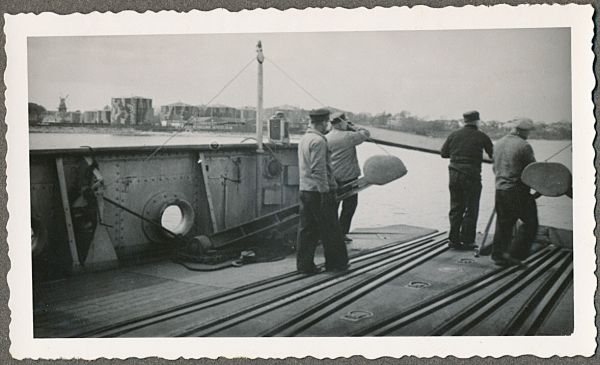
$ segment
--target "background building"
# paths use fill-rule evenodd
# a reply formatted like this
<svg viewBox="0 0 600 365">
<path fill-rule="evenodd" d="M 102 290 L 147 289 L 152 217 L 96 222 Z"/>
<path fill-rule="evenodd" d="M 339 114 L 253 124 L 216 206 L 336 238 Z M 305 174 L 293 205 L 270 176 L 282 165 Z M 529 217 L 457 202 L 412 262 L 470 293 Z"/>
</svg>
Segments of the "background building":
<svg viewBox="0 0 600 365">
<path fill-rule="evenodd" d="M 134 125 L 151 124 L 153 120 L 153 116 L 154 112 L 152 106 L 152 99 L 140 97 L 124 97 L 122 98 L 111 98 L 111 104 L 112 108 L 111 113 L 111 124 L 120 125 Z"/>
<path fill-rule="evenodd" d="M 199 106 L 200 112 L 199 117 L 210 117 L 222 119 L 229 119 L 233 120 L 235 119 L 240 120 L 240 110 L 236 108 L 221 104 L 210 104 L 212 105 Z"/>
<path fill-rule="evenodd" d="M 199 107 L 184 103 L 178 102 L 170 104 L 161 106 L 160 113 L 161 121 L 185 121 L 189 120 L 192 116 L 199 116 L 200 111 Z"/>
<path fill-rule="evenodd" d="M 241 122 L 246 123 L 255 123 L 256 121 L 256 114 L 257 116 L 256 107 L 246 106 L 239 109 L 240 111 L 240 116 Z"/>
<path fill-rule="evenodd" d="M 82 123 L 87 124 L 110 124 L 111 120 L 110 115 L 111 117 L 111 110 L 95 110 L 93 111 L 84 111 L 82 119 Z"/>
</svg>

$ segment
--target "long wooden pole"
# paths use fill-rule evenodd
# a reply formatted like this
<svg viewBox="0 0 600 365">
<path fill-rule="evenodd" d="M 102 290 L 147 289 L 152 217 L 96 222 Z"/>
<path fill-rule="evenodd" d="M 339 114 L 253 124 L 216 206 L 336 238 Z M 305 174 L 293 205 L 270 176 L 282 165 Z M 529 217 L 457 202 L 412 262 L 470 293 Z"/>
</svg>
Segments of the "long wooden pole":
<svg viewBox="0 0 600 365">
<path fill-rule="evenodd" d="M 72 260 L 72 268 L 75 272 L 81 269 L 81 263 L 79 257 L 74 230 L 71 213 L 68 195 L 67 186 L 64 169 L 63 157 L 57 157 L 55 161 L 56 163 L 57 173 L 61 197 L 63 208 L 63 212 L 65 220 L 68 242 Z"/>
<path fill-rule="evenodd" d="M 417 151 L 428 153 L 440 155 L 441 151 L 434 149 L 427 148 L 423 147 L 404 144 L 373 138 L 369 138 L 367 141 L 377 144 L 382 145 L 390 146 L 400 148 Z M 485 158 L 481 162 L 492 164 L 492 160 Z"/>
</svg>

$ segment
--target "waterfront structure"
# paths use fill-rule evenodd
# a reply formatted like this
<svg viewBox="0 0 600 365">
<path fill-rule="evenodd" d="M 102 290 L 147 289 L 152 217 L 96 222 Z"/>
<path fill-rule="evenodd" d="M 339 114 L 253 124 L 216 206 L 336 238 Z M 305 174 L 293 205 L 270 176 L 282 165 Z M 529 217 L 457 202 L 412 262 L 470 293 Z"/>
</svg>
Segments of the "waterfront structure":
<svg viewBox="0 0 600 365">
<path fill-rule="evenodd" d="M 242 123 L 255 123 L 256 121 L 257 112 L 255 107 L 248 106 L 244 106 L 239 109 L 240 111 L 240 119 Z"/>
<path fill-rule="evenodd" d="M 131 97 L 119 97 L 110 99 L 112 108 L 111 113 L 111 124 L 118 125 L 140 125 L 152 123 L 154 113 L 152 105 L 152 99 L 135 96 Z"/>
<path fill-rule="evenodd" d="M 83 113 L 81 122 L 84 124 L 110 124 L 111 120 L 111 110 L 94 110 L 92 111 L 84 111 Z"/>
<path fill-rule="evenodd" d="M 161 106 L 160 111 L 160 115 L 161 121 L 188 121 L 191 117 L 198 116 L 200 112 L 199 107 L 180 102 L 170 104 Z"/>
<path fill-rule="evenodd" d="M 80 111 L 68 112 L 62 113 L 58 111 L 47 111 L 44 115 L 42 122 L 42 124 L 55 124 L 59 123 L 66 124 L 78 124 L 82 122 L 82 114 Z"/>
<path fill-rule="evenodd" d="M 206 105 L 199 106 L 199 117 L 211 117 L 223 119 L 227 119 L 231 120 L 240 119 L 240 110 L 234 107 L 229 106 L 221 104 L 212 104 Z"/>
</svg>

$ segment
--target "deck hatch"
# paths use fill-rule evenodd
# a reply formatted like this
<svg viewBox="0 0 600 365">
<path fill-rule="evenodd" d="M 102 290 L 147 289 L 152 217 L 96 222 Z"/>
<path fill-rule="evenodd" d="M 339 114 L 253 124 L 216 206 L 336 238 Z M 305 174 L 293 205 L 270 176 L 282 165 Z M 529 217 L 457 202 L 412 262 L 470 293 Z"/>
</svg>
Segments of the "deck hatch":
<svg viewBox="0 0 600 365">
<path fill-rule="evenodd" d="M 426 282 L 422 281 L 413 281 L 406 285 L 406 287 L 417 289 L 420 289 L 425 288 L 431 286 L 431 283 Z"/>
<path fill-rule="evenodd" d="M 352 310 L 354 311 L 350 311 L 343 316 L 341 318 L 348 321 L 355 322 L 359 321 L 365 318 L 373 317 L 373 313 L 368 311 L 358 310 Z"/>
</svg>

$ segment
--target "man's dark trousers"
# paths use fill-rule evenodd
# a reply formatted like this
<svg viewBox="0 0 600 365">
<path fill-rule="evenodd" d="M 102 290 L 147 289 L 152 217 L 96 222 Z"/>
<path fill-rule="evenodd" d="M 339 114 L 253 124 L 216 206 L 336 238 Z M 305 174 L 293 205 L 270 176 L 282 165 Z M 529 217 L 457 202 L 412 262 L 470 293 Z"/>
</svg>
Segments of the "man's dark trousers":
<svg viewBox="0 0 600 365">
<path fill-rule="evenodd" d="M 496 190 L 495 199 L 497 218 L 496 228 L 492 248 L 492 259 L 500 259 L 503 253 L 507 253 L 511 256 L 517 259 L 522 260 L 529 256 L 531 245 L 537 234 L 538 225 L 537 206 L 534 198 L 529 192 L 529 188 L 524 186 L 520 186 L 509 190 Z M 513 239 L 513 228 L 519 218 L 523 223 L 518 229 Z"/>
<path fill-rule="evenodd" d="M 322 241 L 326 263 L 326 269 L 331 270 L 344 268 L 348 263 L 347 249 L 344 243 L 339 223 L 337 220 L 336 204 L 333 198 L 328 201 L 322 201 L 321 193 L 309 191 L 300 191 L 300 219 L 297 242 L 298 242 L 297 257 L 297 269 L 301 271 L 305 271 L 309 272 L 314 270 L 314 255 L 320 237 Z"/>
<path fill-rule="evenodd" d="M 476 228 L 478 217 L 480 196 L 482 187 L 480 179 L 463 173 L 449 167 L 450 210 L 449 215 L 450 225 L 449 240 L 454 243 L 474 244 L 475 240 Z"/>
<path fill-rule="evenodd" d="M 342 208 L 339 216 L 339 220 L 341 229 L 343 236 L 349 233 L 353 216 L 357 208 L 358 202 L 358 194 L 353 194 L 341 202 Z M 351 180 L 338 182 L 339 186 L 343 186 L 351 182 L 357 180 L 355 179 Z M 339 208 L 340 202 L 336 206 L 336 212 Z"/>
</svg>

